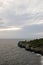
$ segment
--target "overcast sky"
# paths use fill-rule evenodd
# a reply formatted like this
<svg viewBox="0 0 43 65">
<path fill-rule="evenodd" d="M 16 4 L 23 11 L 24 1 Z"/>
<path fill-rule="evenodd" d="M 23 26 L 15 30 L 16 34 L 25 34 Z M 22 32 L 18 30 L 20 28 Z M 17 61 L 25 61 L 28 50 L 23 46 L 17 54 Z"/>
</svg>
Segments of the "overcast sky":
<svg viewBox="0 0 43 65">
<path fill-rule="evenodd" d="M 43 37 L 43 0 L 0 0 L 0 38 L 38 38 Z"/>
</svg>

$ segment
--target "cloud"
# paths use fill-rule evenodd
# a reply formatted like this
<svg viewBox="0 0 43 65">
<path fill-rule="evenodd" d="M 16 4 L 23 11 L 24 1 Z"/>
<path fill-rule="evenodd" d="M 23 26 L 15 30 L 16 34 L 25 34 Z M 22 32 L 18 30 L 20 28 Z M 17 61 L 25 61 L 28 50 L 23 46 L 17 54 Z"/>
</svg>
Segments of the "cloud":
<svg viewBox="0 0 43 65">
<path fill-rule="evenodd" d="M 14 13 L 19 15 L 20 14 L 21 15 L 26 13 L 29 14 L 27 13 L 32 13 L 43 12 L 43 0 L 39 1 L 41 0 L 34 0 L 36 1 L 32 0 L 1 0 L 0 3 L 3 3 L 1 7 L 4 9 L 2 10 L 9 11 L 10 10 L 14 12 Z"/>
<path fill-rule="evenodd" d="M 14 34 L 15 37 L 25 37 L 25 38 L 28 37 L 29 34 L 29 37 L 33 36 L 33 33 L 39 33 L 43 32 L 43 28 L 42 30 L 43 26 L 43 0 L 0 0 L 0 31 L 5 31 L 9 32 L 5 34 L 7 35 L 8 33 L 8 37 L 10 35 L 10 31 L 12 31 L 11 35 L 12 33 L 12 38 Z M 16 32 L 17 31 L 19 32 Z M 14 32 L 16 33 L 13 33 Z M 40 35 L 41 35 L 41 34 L 40 33 Z M 25 35 L 26 35 L 27 36 L 25 36 Z"/>
<path fill-rule="evenodd" d="M 36 25 L 26 26 L 23 28 L 19 30 L 15 30 L 17 31 L 13 30 L 0 32 L 0 38 L 20 38 L 18 39 L 26 38 L 24 39 L 29 38 L 27 39 L 31 38 L 30 39 L 43 37 L 43 24 L 39 25 Z"/>
<path fill-rule="evenodd" d="M 7 13 L 6 15 L 3 15 L 4 19 L 3 17 L 3 22 L 4 22 L 6 26 L 15 26 L 22 27 L 23 25 L 23 27 L 27 25 L 39 24 L 43 24 L 43 13 L 30 14 L 17 15 L 15 15 L 11 13 Z"/>
<path fill-rule="evenodd" d="M 17 30 L 21 30 L 21 28 L 2 28 L 4 29 L 0 29 L 0 32 L 7 31 Z"/>
<path fill-rule="evenodd" d="M 28 25 L 34 24 L 38 24 L 41 23 L 39 24 L 43 23 L 43 0 L 39 1 L 41 0 L 34 0 L 36 1 L 32 0 L 15 0 L 17 1 L 13 0 L 1 0 L 0 3 L 3 3 L 1 7 L 0 5 L 1 9 L 0 7 L 1 14 L 0 12 L 0 17 L 3 18 L 4 21 L 0 21 L 2 22 L 6 25 L 4 26 L 21 26 L 29 24 Z M 38 21 L 38 22 L 37 23 L 37 21 Z"/>
</svg>

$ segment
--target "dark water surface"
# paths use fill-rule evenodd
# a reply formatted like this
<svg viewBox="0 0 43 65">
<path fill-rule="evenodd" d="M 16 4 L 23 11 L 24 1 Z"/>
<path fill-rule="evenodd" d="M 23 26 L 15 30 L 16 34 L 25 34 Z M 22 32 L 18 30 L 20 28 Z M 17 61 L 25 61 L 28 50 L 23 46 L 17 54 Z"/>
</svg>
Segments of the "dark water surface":
<svg viewBox="0 0 43 65">
<path fill-rule="evenodd" d="M 0 40 L 0 65 L 43 65 L 43 60 L 42 56 L 37 54 L 33 53 L 30 52 L 25 50 L 26 49 L 20 48 L 17 46 L 18 40 Z"/>
</svg>

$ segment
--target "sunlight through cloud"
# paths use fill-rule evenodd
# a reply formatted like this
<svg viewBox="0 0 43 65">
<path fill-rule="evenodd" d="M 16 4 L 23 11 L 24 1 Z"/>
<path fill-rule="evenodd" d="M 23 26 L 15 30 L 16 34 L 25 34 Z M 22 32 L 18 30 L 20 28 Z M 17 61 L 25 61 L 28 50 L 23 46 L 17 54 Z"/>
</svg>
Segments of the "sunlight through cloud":
<svg viewBox="0 0 43 65">
<path fill-rule="evenodd" d="M 22 29 L 20 28 L 3 28 L 5 29 L 0 29 L 0 31 L 10 31 L 15 30 L 13 31 L 20 30 Z"/>
</svg>

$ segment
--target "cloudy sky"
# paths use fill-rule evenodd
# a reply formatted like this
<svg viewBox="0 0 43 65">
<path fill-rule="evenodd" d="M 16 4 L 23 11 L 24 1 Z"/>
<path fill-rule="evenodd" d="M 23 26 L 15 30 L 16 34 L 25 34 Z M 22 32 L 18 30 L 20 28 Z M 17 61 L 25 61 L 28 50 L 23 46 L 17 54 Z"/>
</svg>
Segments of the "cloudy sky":
<svg viewBox="0 0 43 65">
<path fill-rule="evenodd" d="M 43 0 L 0 0 L 0 38 L 38 38 L 43 37 Z"/>
</svg>

